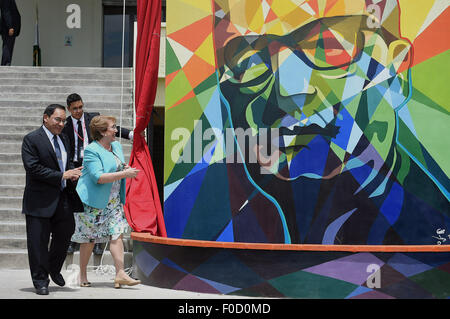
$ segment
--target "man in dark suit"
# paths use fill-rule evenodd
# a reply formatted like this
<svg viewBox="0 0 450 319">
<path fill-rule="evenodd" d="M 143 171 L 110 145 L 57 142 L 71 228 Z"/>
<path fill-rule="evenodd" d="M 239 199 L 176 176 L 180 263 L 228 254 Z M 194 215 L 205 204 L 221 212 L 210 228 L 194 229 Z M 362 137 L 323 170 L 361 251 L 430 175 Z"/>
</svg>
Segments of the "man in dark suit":
<svg viewBox="0 0 450 319">
<path fill-rule="evenodd" d="M 82 166 L 84 150 L 93 139 L 92 139 L 89 127 L 91 120 L 96 116 L 101 114 L 97 112 L 83 112 L 84 103 L 80 95 L 76 93 L 72 93 L 67 98 L 67 105 L 68 109 L 71 114 L 67 119 L 63 132 L 68 136 L 73 157 L 74 166 L 78 167 Z M 126 139 L 133 140 L 133 131 L 118 126 L 116 136 L 120 136 Z M 100 244 L 96 244 L 93 251 L 95 255 L 101 255 L 103 251 Z M 70 254 L 74 252 L 77 247 L 76 243 L 71 242 L 68 248 L 68 253 Z"/>
<path fill-rule="evenodd" d="M 11 65 L 12 56 L 16 37 L 19 36 L 21 27 L 21 17 L 16 4 L 15 0 L 1 0 L 0 2 L 1 16 L 0 27 L 3 44 L 3 48 L 2 55 L 1 65 Z"/>
<path fill-rule="evenodd" d="M 65 107 L 57 104 L 52 104 L 45 109 L 43 117 L 43 125 L 38 129 L 26 135 L 23 140 L 22 147 L 22 158 L 26 174 L 26 183 L 24 192 L 22 213 L 26 216 L 27 245 L 30 269 L 33 283 L 37 294 L 44 295 L 48 294 L 49 275 L 57 285 L 64 286 L 65 282 L 60 272 L 66 256 L 67 248 L 75 228 L 73 212 L 82 209 L 82 204 L 75 191 L 74 183 L 81 175 L 81 168 L 74 168 L 71 160 L 72 156 L 67 137 L 62 132 L 66 118 Z M 48 248 L 50 233 L 52 237 L 50 248 Z"/>
</svg>

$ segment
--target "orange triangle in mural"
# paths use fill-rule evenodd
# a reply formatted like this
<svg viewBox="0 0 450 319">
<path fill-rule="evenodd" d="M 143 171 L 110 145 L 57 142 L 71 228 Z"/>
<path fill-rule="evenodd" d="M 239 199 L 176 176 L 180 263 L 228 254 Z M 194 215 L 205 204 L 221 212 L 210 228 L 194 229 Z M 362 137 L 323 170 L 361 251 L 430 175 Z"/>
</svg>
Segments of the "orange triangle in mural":
<svg viewBox="0 0 450 319">
<path fill-rule="evenodd" d="M 187 79 L 191 85 L 192 88 L 194 88 L 213 73 L 214 73 L 215 67 L 209 64 L 202 59 L 195 55 L 193 55 L 191 59 L 187 62 L 183 69 L 186 75 Z"/>
<path fill-rule="evenodd" d="M 318 17 L 319 15 L 319 5 L 317 0 L 311 0 L 313 1 L 308 1 L 309 6 L 312 8 L 315 13 L 315 16 Z"/>
<path fill-rule="evenodd" d="M 179 72 L 181 70 L 176 70 L 178 71 L 175 71 L 171 73 L 166 75 L 165 80 L 166 86 L 170 84 L 171 82 Z"/>
<path fill-rule="evenodd" d="M 210 16 L 204 18 L 175 32 L 170 34 L 170 38 L 176 41 L 191 51 L 195 51 L 203 42 L 207 36 L 211 33 L 212 29 L 212 20 Z"/>
<path fill-rule="evenodd" d="M 277 18 L 278 18 L 276 14 L 274 13 L 272 9 L 270 9 L 268 13 L 266 18 L 265 23 L 267 23 L 276 19 Z"/>
<path fill-rule="evenodd" d="M 449 49 L 450 49 L 450 10 L 445 10 L 436 20 L 415 39 L 413 44 L 414 48 L 414 59 L 413 63 L 416 65 Z"/>
</svg>

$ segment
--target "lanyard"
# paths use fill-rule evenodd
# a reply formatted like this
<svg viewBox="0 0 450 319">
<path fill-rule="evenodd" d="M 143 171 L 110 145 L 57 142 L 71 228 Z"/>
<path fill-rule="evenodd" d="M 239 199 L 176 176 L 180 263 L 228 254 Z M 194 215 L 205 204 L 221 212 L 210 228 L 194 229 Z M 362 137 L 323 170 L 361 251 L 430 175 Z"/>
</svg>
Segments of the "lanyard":
<svg viewBox="0 0 450 319">
<path fill-rule="evenodd" d="M 83 141 L 83 145 L 84 143 L 84 132 L 85 130 L 87 134 L 87 132 L 85 126 L 85 124 L 82 120 L 81 124 L 82 122 L 83 136 L 83 137 L 80 136 L 78 132 L 75 128 L 75 126 L 73 126 L 73 129 L 75 133 L 78 137 L 79 138 Z"/>
</svg>

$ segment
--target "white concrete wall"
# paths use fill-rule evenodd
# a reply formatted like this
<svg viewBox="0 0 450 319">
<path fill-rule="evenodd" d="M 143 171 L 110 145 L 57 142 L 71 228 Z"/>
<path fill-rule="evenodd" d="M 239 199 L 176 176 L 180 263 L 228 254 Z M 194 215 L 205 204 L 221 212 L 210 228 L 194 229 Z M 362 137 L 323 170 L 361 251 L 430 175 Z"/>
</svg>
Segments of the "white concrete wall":
<svg viewBox="0 0 450 319">
<path fill-rule="evenodd" d="M 39 15 L 39 22 L 40 44 L 42 55 L 42 66 L 100 67 L 102 65 L 103 17 L 102 0 L 16 0 L 18 8 L 22 17 L 22 30 L 20 35 L 16 40 L 13 57 L 12 65 L 21 66 L 32 66 L 32 58 L 33 46 L 35 39 L 35 3 L 38 3 Z M 78 4 L 81 9 L 81 29 L 69 29 L 66 24 L 67 17 L 71 14 L 66 12 L 66 9 L 69 4 Z M 72 36 L 72 46 L 65 46 L 65 36 Z"/>
</svg>

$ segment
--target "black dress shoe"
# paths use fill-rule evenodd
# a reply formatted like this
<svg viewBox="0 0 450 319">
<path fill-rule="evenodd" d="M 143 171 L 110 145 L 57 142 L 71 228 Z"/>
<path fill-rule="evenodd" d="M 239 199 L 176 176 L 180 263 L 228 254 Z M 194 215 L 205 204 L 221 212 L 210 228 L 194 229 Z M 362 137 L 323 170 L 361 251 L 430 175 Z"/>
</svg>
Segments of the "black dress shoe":
<svg viewBox="0 0 450 319">
<path fill-rule="evenodd" d="M 63 277 L 60 273 L 56 274 L 50 274 L 50 276 L 53 282 L 59 286 L 65 286 L 65 281 Z"/>
<path fill-rule="evenodd" d="M 49 295 L 49 292 L 48 287 L 39 287 L 41 288 L 36 288 L 36 294 L 41 295 Z"/>
</svg>

